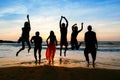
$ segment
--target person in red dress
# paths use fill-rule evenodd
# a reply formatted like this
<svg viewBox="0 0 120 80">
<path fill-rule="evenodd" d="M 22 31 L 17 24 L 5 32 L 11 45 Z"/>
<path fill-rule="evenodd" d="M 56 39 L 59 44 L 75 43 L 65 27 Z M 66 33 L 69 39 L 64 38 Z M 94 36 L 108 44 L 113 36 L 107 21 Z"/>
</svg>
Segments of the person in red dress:
<svg viewBox="0 0 120 80">
<path fill-rule="evenodd" d="M 53 58 L 54 59 L 55 52 L 56 50 L 57 40 L 55 35 L 53 31 L 50 31 L 50 34 L 46 41 L 47 43 L 46 57 L 46 60 L 47 58 L 49 65 L 52 61 L 52 64 L 54 62 Z"/>
</svg>

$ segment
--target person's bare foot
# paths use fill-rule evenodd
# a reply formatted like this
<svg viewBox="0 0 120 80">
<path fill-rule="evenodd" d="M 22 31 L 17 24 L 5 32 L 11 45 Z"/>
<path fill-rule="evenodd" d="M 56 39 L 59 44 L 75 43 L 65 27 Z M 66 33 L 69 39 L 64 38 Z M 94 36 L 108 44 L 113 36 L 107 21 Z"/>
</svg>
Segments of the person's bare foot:
<svg viewBox="0 0 120 80">
<path fill-rule="evenodd" d="M 16 54 L 16 58 L 18 55 L 18 51 Z"/>
<path fill-rule="evenodd" d="M 29 48 L 28 51 L 29 54 L 31 48 Z"/>
</svg>

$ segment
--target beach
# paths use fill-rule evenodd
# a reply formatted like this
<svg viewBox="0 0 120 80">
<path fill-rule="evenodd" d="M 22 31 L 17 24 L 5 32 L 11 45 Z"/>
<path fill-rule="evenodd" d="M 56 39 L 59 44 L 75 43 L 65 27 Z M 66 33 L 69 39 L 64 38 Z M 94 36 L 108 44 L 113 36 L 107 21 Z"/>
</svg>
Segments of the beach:
<svg viewBox="0 0 120 80">
<path fill-rule="evenodd" d="M 104 69 L 90 69 L 78 67 L 74 68 L 60 67 L 53 66 L 43 65 L 45 66 L 29 67 L 22 67 L 20 66 L 14 67 L 0 68 L 0 79 L 3 80 L 120 80 L 119 73 L 120 75 L 120 70 Z"/>
<path fill-rule="evenodd" d="M 41 64 L 35 64 L 35 60 L 33 55 L 33 47 L 30 52 L 30 53 L 27 52 L 27 48 L 18 55 L 18 57 L 16 57 L 16 53 L 17 51 L 21 46 L 15 43 L 16 44 L 10 44 L 6 43 L 8 44 L 1 44 L 0 47 L 0 79 L 3 80 L 23 80 L 27 79 L 32 80 L 120 80 L 120 76 L 119 78 L 120 72 L 120 55 L 119 46 L 112 45 L 112 47 L 107 47 L 109 46 L 103 45 L 106 47 L 104 47 L 100 45 L 100 47 L 98 51 L 97 52 L 97 56 L 95 68 L 93 68 L 91 62 L 89 67 L 88 67 L 85 59 L 83 51 L 84 45 L 78 50 L 74 50 L 68 49 L 67 52 L 67 56 L 65 57 L 60 57 L 59 54 L 59 47 L 56 51 L 56 53 L 54 59 L 54 64 L 48 65 L 46 59 L 45 55 L 46 49 L 44 48 L 42 49 L 41 56 Z M 92 61 L 91 56 L 90 54 L 90 62 Z M 60 59 L 62 59 L 61 63 L 60 60 Z"/>
<path fill-rule="evenodd" d="M 120 80 L 120 0 L 0 0 L 0 80 Z M 62 48 L 62 54 L 60 53 Z M 35 52 L 39 49 L 37 53 Z"/>
</svg>

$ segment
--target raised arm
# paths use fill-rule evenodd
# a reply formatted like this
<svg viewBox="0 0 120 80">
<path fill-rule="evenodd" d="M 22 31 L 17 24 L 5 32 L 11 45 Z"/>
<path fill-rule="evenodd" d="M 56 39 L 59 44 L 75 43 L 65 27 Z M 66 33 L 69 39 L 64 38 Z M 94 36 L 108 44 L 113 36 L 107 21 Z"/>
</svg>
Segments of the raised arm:
<svg viewBox="0 0 120 80">
<path fill-rule="evenodd" d="M 68 21 L 64 16 L 63 18 L 65 19 L 66 23 L 66 29 L 68 26 Z"/>
<path fill-rule="evenodd" d="M 83 23 L 81 23 L 81 29 L 77 32 L 81 32 L 83 29 Z"/>
<path fill-rule="evenodd" d="M 62 19 L 62 15 L 59 23 L 59 24 L 60 29 L 62 25 L 61 26 Z"/>
<path fill-rule="evenodd" d="M 27 15 L 27 19 L 30 26 L 29 26 L 31 30 L 31 28 L 30 21 L 29 16 L 30 15 Z"/>
</svg>

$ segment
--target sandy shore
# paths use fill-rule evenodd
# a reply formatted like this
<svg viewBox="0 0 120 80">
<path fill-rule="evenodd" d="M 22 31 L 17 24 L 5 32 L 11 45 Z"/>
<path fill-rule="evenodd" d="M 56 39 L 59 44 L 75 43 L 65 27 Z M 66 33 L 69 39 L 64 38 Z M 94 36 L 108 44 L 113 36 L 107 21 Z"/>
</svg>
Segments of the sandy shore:
<svg viewBox="0 0 120 80">
<path fill-rule="evenodd" d="M 72 68 L 61 67 L 53 66 L 45 65 L 43 66 L 36 66 L 32 67 L 26 66 L 22 67 L 24 66 L 8 67 L 0 68 L 0 80 L 120 80 L 120 70 L 104 69 L 91 69 L 78 67 Z"/>
</svg>

